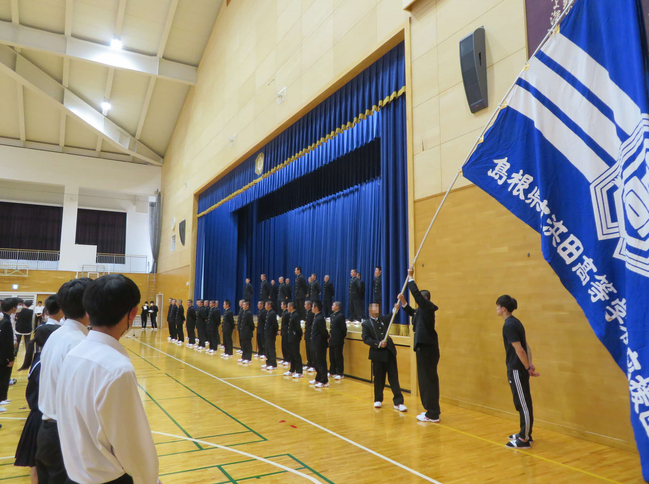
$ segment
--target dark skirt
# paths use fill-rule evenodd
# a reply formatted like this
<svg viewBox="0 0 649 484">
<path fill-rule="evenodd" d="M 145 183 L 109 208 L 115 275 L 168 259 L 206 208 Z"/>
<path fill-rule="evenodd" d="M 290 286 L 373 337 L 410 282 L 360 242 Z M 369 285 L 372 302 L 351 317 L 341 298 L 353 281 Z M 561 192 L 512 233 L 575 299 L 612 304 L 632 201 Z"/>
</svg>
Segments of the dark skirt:
<svg viewBox="0 0 649 484">
<path fill-rule="evenodd" d="M 31 410 L 26 420 L 17 448 L 15 456 L 16 460 L 14 465 L 21 467 L 35 467 L 36 465 L 35 459 L 37 448 L 37 436 L 42 420 L 42 413 L 38 410 Z"/>
</svg>

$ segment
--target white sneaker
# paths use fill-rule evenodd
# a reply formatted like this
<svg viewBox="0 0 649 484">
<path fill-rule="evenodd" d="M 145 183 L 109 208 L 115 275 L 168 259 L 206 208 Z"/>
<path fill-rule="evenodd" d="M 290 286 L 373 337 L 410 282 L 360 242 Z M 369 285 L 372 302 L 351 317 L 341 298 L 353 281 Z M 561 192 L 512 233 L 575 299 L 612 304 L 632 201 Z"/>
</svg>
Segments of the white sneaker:
<svg viewBox="0 0 649 484">
<path fill-rule="evenodd" d="M 303 371 L 308 371 L 309 367 L 307 366 L 303 366 Z"/>
<path fill-rule="evenodd" d="M 265 368 L 269 371 L 276 370 L 277 368 L 272 366 L 268 366 Z"/>
<path fill-rule="evenodd" d="M 252 362 L 249 360 L 244 360 L 241 362 L 245 365 L 249 364 Z"/>
<path fill-rule="evenodd" d="M 11 399 L 7 399 L 5 400 L 0 402 L 0 405 L 6 405 L 10 404 L 12 400 Z"/>
<path fill-rule="evenodd" d="M 167 341 L 172 341 L 171 337 L 167 337 Z"/>
<path fill-rule="evenodd" d="M 266 369 L 267 367 L 267 365 L 265 364 L 263 365 L 261 365 L 261 369 Z"/>
<path fill-rule="evenodd" d="M 381 408 L 383 403 L 378 401 L 374 403 L 374 408 Z"/>
<path fill-rule="evenodd" d="M 316 389 L 317 388 L 325 388 L 329 387 L 329 383 L 324 384 L 319 382 L 315 384 Z"/>
<path fill-rule="evenodd" d="M 343 375 L 335 375 L 335 380 L 342 380 L 344 378 Z"/>
<path fill-rule="evenodd" d="M 425 422 L 429 422 L 436 423 L 440 422 L 440 419 L 431 419 L 427 417 L 426 418 L 425 412 L 424 412 L 416 417 L 418 421 Z"/>
<path fill-rule="evenodd" d="M 188 342 L 187 344 L 186 342 L 186 346 L 189 348 L 191 348 L 195 345 L 193 345 Z"/>
<path fill-rule="evenodd" d="M 316 370 L 315 368 L 311 367 L 309 367 L 308 370 L 309 373 L 315 372 Z"/>
<path fill-rule="evenodd" d="M 401 412 L 405 412 L 407 411 L 407 407 L 403 404 L 399 404 L 401 405 L 395 405 L 394 408 Z"/>
<path fill-rule="evenodd" d="M 292 374 L 292 372 L 290 371 L 288 371 L 284 373 L 284 376 L 291 376 Z"/>
<path fill-rule="evenodd" d="M 238 361 L 239 362 L 243 362 L 243 358 L 239 358 Z"/>
<path fill-rule="evenodd" d="M 312 380 L 310 381 L 309 382 L 310 385 L 315 385 L 317 383 L 316 380 Z"/>
<path fill-rule="evenodd" d="M 4 407 L 0 407 L 0 413 L 5 412 L 8 410 Z"/>
<path fill-rule="evenodd" d="M 179 340 L 176 344 L 179 346 L 181 346 L 184 344 L 180 341 Z"/>
<path fill-rule="evenodd" d="M 262 355 L 261 354 L 260 359 L 265 360 L 268 358 L 264 355 Z"/>
<path fill-rule="evenodd" d="M 288 367 L 290 366 L 290 362 L 284 362 L 283 366 Z"/>
<path fill-rule="evenodd" d="M 294 373 L 293 376 L 293 378 L 297 379 L 298 378 L 303 378 L 303 373 Z"/>
<path fill-rule="evenodd" d="M 278 365 L 282 365 L 284 364 L 284 360 L 278 360 Z"/>
<path fill-rule="evenodd" d="M 240 349 L 238 350 L 237 351 L 238 354 L 242 354 L 244 352 Z"/>
</svg>

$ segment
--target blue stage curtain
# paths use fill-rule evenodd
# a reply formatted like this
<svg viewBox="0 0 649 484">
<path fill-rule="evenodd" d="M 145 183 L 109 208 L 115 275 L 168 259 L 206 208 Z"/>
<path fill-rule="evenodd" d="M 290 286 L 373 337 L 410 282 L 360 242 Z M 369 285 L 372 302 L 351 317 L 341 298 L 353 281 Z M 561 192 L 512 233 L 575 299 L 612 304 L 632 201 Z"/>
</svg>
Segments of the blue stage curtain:
<svg viewBox="0 0 649 484">
<path fill-rule="evenodd" d="M 405 85 L 405 55 L 403 42 L 374 63 L 291 126 L 201 194 L 199 198 L 198 212 L 201 213 L 228 196 L 259 177 L 255 172 L 255 160 L 259 152 L 264 152 L 265 160 L 263 173 L 266 173 L 343 126 L 358 121 L 353 138 L 348 138 L 346 142 L 354 141 L 358 146 L 346 148 L 350 151 L 362 145 L 364 136 L 371 142 L 373 122 L 364 123 L 357 118 L 362 114 L 369 114 L 382 101 L 403 89 Z"/>
</svg>

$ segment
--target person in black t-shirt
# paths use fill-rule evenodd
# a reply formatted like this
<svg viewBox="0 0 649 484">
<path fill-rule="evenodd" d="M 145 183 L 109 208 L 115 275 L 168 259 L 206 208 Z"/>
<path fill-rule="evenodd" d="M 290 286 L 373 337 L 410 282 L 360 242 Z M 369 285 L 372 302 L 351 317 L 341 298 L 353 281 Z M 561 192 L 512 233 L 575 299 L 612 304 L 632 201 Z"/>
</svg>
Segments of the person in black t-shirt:
<svg viewBox="0 0 649 484">
<path fill-rule="evenodd" d="M 496 314 L 504 319 L 503 332 L 503 337 L 506 354 L 506 360 L 508 379 L 513 396 L 515 407 L 520 416 L 520 431 L 510 436 L 510 440 L 505 446 L 512 448 L 530 448 L 533 441 L 532 437 L 533 419 L 533 409 L 530 386 L 530 377 L 539 377 L 532 362 L 532 354 L 526 339 L 525 329 L 522 323 L 511 314 L 517 309 L 517 300 L 507 295 L 503 295 L 496 301 Z"/>
</svg>

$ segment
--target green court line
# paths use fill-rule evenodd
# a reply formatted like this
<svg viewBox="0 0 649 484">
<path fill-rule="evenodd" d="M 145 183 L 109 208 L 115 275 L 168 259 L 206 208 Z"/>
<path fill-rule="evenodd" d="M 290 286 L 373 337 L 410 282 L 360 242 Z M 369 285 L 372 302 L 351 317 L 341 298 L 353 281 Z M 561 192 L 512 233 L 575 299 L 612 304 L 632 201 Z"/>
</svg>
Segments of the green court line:
<svg viewBox="0 0 649 484">
<path fill-rule="evenodd" d="M 334 484 L 334 483 L 321 474 L 316 471 L 312 468 L 291 454 L 281 454 L 273 456 L 267 457 L 265 459 L 271 459 L 279 457 L 283 457 L 285 456 L 290 458 L 301 465 L 302 467 L 295 470 L 307 469 L 330 484 Z M 232 465 L 254 461 L 251 459 L 248 460 L 240 461 L 235 463 L 223 464 L 223 466 Z M 244 480 L 243 478 L 239 480 Z"/>
<path fill-rule="evenodd" d="M 196 439 L 199 440 L 204 440 L 208 438 L 213 438 L 223 436 L 227 436 L 237 434 L 247 433 L 251 432 L 247 430 L 245 431 L 227 433 L 200 437 Z M 171 440 L 173 441 L 163 442 L 159 442 L 154 445 L 160 445 L 173 443 L 186 442 L 185 440 Z"/>
<path fill-rule="evenodd" d="M 20 478 L 30 477 L 30 475 L 22 475 L 20 476 L 6 477 L 0 478 L 0 481 L 3 480 L 17 479 Z"/>
<path fill-rule="evenodd" d="M 264 441 L 269 440 L 261 435 L 250 427 L 231 415 L 227 412 L 219 407 L 215 404 L 192 389 L 185 385 L 175 378 L 167 373 L 166 374 L 167 376 L 175 381 L 186 389 L 193 393 L 218 410 L 249 430 L 260 438 Z"/>
<path fill-rule="evenodd" d="M 206 451 L 218 449 L 217 447 L 211 447 L 198 449 L 187 451 L 183 451 L 167 454 L 160 455 L 157 457 L 163 457 L 181 454 L 190 453 L 201 451 Z M 226 445 L 223 447 L 232 447 L 242 445 L 265 442 L 264 440 L 257 440 L 255 441 L 251 441 L 234 444 Z"/>
<path fill-rule="evenodd" d="M 161 370 L 157 366 L 150 362 L 140 355 L 136 353 L 132 350 L 128 348 L 125 348 L 129 351 L 141 359 L 145 361 L 152 366 L 158 370 Z"/>
<path fill-rule="evenodd" d="M 223 469 L 222 466 L 219 466 L 219 468 L 224 475 L 230 480 L 225 482 L 227 482 L 237 484 L 237 482 L 236 480 L 232 478 L 232 476 Z"/>
<path fill-rule="evenodd" d="M 325 481 L 330 484 L 336 484 L 334 482 L 328 479 L 323 475 L 315 470 L 292 455 L 288 454 L 290 457 L 303 466 L 303 468 L 307 469 Z"/>
<path fill-rule="evenodd" d="M 171 415 L 145 390 L 139 383 L 138 383 L 138 385 L 155 404 L 165 413 L 168 417 L 186 436 L 191 439 L 193 438 Z M 196 442 L 192 442 L 197 446 L 200 451 L 203 448 Z"/>
</svg>

